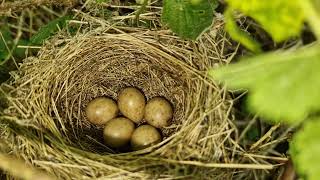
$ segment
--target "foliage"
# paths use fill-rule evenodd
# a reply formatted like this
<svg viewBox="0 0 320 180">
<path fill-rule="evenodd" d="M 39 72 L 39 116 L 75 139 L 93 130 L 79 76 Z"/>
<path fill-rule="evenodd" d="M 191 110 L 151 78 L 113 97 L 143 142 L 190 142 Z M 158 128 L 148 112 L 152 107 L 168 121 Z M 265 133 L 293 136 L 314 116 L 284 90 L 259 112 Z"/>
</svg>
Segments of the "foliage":
<svg viewBox="0 0 320 180">
<path fill-rule="evenodd" d="M 230 9 L 225 12 L 225 17 L 226 21 L 225 28 L 227 32 L 228 30 L 229 35 L 235 40 L 239 42 L 252 51 L 257 53 L 262 51 L 259 43 L 254 40 L 248 33 L 240 29 L 237 25 L 233 17 L 232 10 L 231 11 Z"/>
<path fill-rule="evenodd" d="M 294 51 L 280 51 L 264 54 L 243 60 L 236 64 L 214 70 L 210 70 L 210 75 L 224 82 L 229 86 L 236 89 L 243 88 L 249 89 L 250 94 L 248 98 L 248 104 L 251 110 L 259 113 L 263 116 L 271 120 L 292 123 L 297 123 L 303 120 L 310 112 L 319 111 L 320 109 L 320 95 L 319 91 L 320 87 L 320 80 L 319 82 L 320 73 L 319 69 L 320 65 L 320 55 L 319 46 L 312 46 Z"/>
<path fill-rule="evenodd" d="M 319 154 L 320 150 L 320 136 L 319 132 L 320 126 L 320 118 L 316 118 L 318 119 L 312 119 L 312 120 L 305 123 L 304 128 L 300 130 L 300 132 L 296 134 L 291 144 L 291 148 L 290 151 L 292 155 L 294 162 L 297 162 L 295 166 L 296 166 L 297 170 L 303 174 L 304 175 L 308 175 L 308 179 L 311 180 L 318 180 L 320 176 L 319 165 L 320 158 Z"/>
<path fill-rule="evenodd" d="M 6 24 L 0 27 L 0 83 L 6 80 L 9 76 L 8 72 L 13 70 L 17 67 L 10 64 L 14 64 L 6 60 L 14 59 L 18 61 L 24 58 L 26 54 L 25 52 L 26 48 L 19 48 L 18 46 L 22 45 L 26 46 L 27 45 L 41 45 L 43 41 L 49 37 L 55 32 L 66 25 L 66 20 L 71 19 L 71 16 L 63 16 L 65 17 L 58 18 L 50 22 L 39 30 L 38 33 L 32 36 L 30 40 L 24 37 L 15 38 L 11 28 L 9 28 L 8 23 L 3 23 Z M 2 21 L 6 22 L 6 18 Z"/>
<path fill-rule="evenodd" d="M 319 152 L 320 148 L 319 144 L 320 132 L 316 130 L 320 129 L 320 118 L 310 118 L 310 115 L 320 111 L 320 70 L 320 46 L 317 42 L 312 45 L 295 50 L 280 50 L 242 59 L 239 63 L 216 69 L 209 70 L 210 76 L 225 83 L 228 87 L 236 89 L 249 89 L 248 105 L 251 111 L 255 112 L 273 122 L 283 122 L 293 124 L 306 122 L 303 129 L 297 132 L 291 144 L 290 152 L 299 172 L 311 180 L 316 179 L 320 176 L 318 162 L 320 158 Z M 271 0 L 267 1 L 251 0 L 226 0 L 228 6 L 224 13 L 226 22 L 225 27 L 231 37 L 255 53 L 262 51 L 259 43 L 249 34 L 239 28 L 233 16 L 235 12 L 239 12 L 254 19 L 272 37 L 275 42 L 281 42 L 291 38 L 298 37 L 306 21 L 317 38 L 320 39 L 320 0 L 294 0 L 290 1 L 284 0 Z M 163 0 L 162 21 L 182 38 L 194 40 L 210 26 L 214 20 L 214 10 L 218 4 L 218 0 Z M 23 49 L 16 48 L 17 45 L 24 45 L 28 44 L 39 45 L 54 33 L 65 26 L 67 20 L 72 19 L 69 15 L 53 20 L 39 30 L 29 41 L 21 40 L 15 43 L 7 26 L 0 27 L 0 62 L 8 59 L 12 56 L 19 56 L 24 54 Z M 109 0 L 95 0 L 99 3 L 106 2 Z"/>
<path fill-rule="evenodd" d="M 279 42 L 291 37 L 298 36 L 301 30 L 303 23 L 304 19 L 304 15 L 302 10 L 300 6 L 300 0 L 293 0 L 289 1 L 285 0 L 270 0 L 266 1 L 256 0 L 241 0 L 243 1 L 235 0 L 226 0 L 229 4 L 229 8 L 233 10 L 239 10 L 244 14 L 251 17 L 257 21 L 272 37 L 274 41 Z"/>
<path fill-rule="evenodd" d="M 319 102 L 320 96 L 317 91 L 320 87 L 318 68 L 320 67 L 320 55 L 318 51 L 320 48 L 318 44 L 311 46 L 302 48 L 296 51 L 290 50 L 273 52 L 254 57 L 248 58 L 237 64 L 215 70 L 210 71 L 212 77 L 226 82 L 230 87 L 237 88 L 245 88 L 250 90 L 250 94 L 248 102 L 251 110 L 257 112 L 271 120 L 278 121 L 282 121 L 292 123 L 298 123 L 308 116 L 309 114 L 320 110 L 320 104 Z M 287 5 L 280 1 L 274 4 L 257 3 L 254 1 L 246 1 L 241 5 L 229 0 L 231 7 L 237 7 L 243 10 L 258 21 L 264 18 L 259 16 L 271 17 L 279 16 L 278 20 L 273 20 L 276 22 L 284 22 L 283 18 L 288 20 L 283 25 L 279 24 L 272 29 L 268 29 L 275 39 L 282 40 L 298 33 L 301 25 L 301 19 L 304 15 L 299 15 L 292 13 L 297 7 L 298 1 L 287 2 Z M 253 12 L 257 12 L 252 8 L 257 5 L 257 9 L 263 8 L 260 4 L 265 4 L 264 11 L 269 13 L 261 14 L 256 18 Z M 281 3 L 289 14 L 278 14 L 273 8 L 277 9 Z M 319 22 L 318 17 L 312 18 L 309 17 L 307 22 L 311 25 Z M 292 29 L 297 28 L 286 35 L 283 31 L 284 27 L 288 29 Z M 309 6 L 304 5 L 307 9 L 299 11 L 299 14 L 302 12 L 312 11 Z M 251 8 L 247 7 L 246 3 L 252 2 Z M 297 17 L 296 21 L 289 21 L 290 18 Z M 312 30 L 317 31 L 317 29 Z"/>
<path fill-rule="evenodd" d="M 244 59 L 238 63 L 218 69 L 211 69 L 209 72 L 212 77 L 226 83 L 228 87 L 234 88 L 249 89 L 248 103 L 250 110 L 256 112 L 270 120 L 277 122 L 284 122 L 294 124 L 305 122 L 311 114 L 320 111 L 320 95 L 319 91 L 320 87 L 320 73 L 319 69 L 320 65 L 320 47 L 318 43 L 295 50 L 283 50 L 264 54 Z M 228 27 L 233 21 L 231 11 L 235 9 L 240 11 L 256 20 L 273 38 L 277 42 L 285 40 L 291 37 L 299 35 L 304 21 L 307 21 L 315 34 L 319 39 L 320 31 L 319 27 L 320 20 L 315 7 L 311 1 L 303 1 L 298 0 L 290 1 L 280 0 L 264 1 L 248 0 L 244 1 L 228 0 L 230 9 L 226 11 L 226 15 L 227 21 L 226 28 L 232 37 L 242 43 L 248 48 L 257 52 L 257 47 L 256 42 L 240 31 L 233 33 L 232 27 Z M 319 142 L 320 132 L 316 130 L 320 128 L 320 118 L 307 122 L 304 129 L 298 132 L 292 142 L 291 152 L 293 161 L 298 168 L 298 172 L 305 175 L 309 180 L 317 179 L 320 175 L 318 171 L 319 167 L 318 162 L 320 155 L 317 153 L 320 149 Z M 237 25 L 232 24 L 234 28 Z"/>
<path fill-rule="evenodd" d="M 274 122 L 283 122 L 293 124 L 305 122 L 305 126 L 301 131 L 297 132 L 292 142 L 290 151 L 294 162 L 298 169 L 299 173 L 304 174 L 307 178 L 312 180 L 316 179 L 320 176 L 318 163 L 320 160 L 319 150 L 320 151 L 319 141 L 320 135 L 320 117 L 310 120 L 309 115 L 320 111 L 320 95 L 319 91 L 320 87 L 320 46 L 317 42 L 311 45 L 297 49 L 275 51 L 247 58 L 243 58 L 239 63 L 216 69 L 209 70 L 209 76 L 226 83 L 227 87 L 235 89 L 249 89 L 249 95 L 247 103 L 250 110 Z M 226 0 L 228 5 L 225 15 L 226 23 L 225 27 L 230 36 L 254 52 L 261 52 L 260 44 L 247 33 L 243 31 L 238 27 L 233 15 L 235 11 L 240 12 L 258 22 L 265 31 L 270 34 L 275 42 L 280 42 L 294 37 L 298 37 L 302 29 L 304 22 L 308 23 L 318 40 L 320 37 L 320 19 L 319 12 L 320 8 L 318 0 L 307 0 L 309 1 L 295 0 L 290 1 L 284 0 L 272 0 L 268 1 L 250 0 Z M 193 10 L 183 11 L 188 14 L 181 15 L 178 10 L 175 15 L 172 12 L 185 4 L 185 2 L 175 1 L 171 4 L 165 3 L 163 12 L 167 22 L 170 22 L 169 26 L 178 34 L 184 38 L 189 34 L 184 31 L 194 32 L 187 27 L 198 27 L 202 28 L 192 35 L 193 40 L 209 25 L 207 24 L 201 25 L 201 21 L 191 21 L 187 18 L 180 17 L 188 17 Z"/>
<path fill-rule="evenodd" d="M 8 60 L 11 56 L 11 55 L 15 57 L 23 57 L 24 55 L 24 49 L 22 48 L 17 48 L 18 45 L 27 45 L 28 43 L 28 41 L 24 39 L 20 39 L 15 45 L 14 40 L 14 39 L 11 34 L 10 31 L 9 27 L 5 25 L 0 28 L 0 34 L 1 32 L 0 39 L 0 62 Z"/>
<path fill-rule="evenodd" d="M 50 22 L 46 25 L 40 28 L 40 30 L 33 36 L 32 36 L 30 40 L 31 44 L 37 45 L 41 45 L 43 42 L 45 40 L 50 37 L 53 33 L 66 26 L 66 21 L 71 19 L 73 17 L 69 16 L 62 16 Z"/>
<path fill-rule="evenodd" d="M 0 61 L 4 61 L 9 56 L 9 52 L 6 45 L 6 42 L 11 42 L 13 41 L 13 37 L 12 39 L 8 26 L 3 26 L 2 28 L 1 26 L 0 33 L 1 33 L 0 40 Z"/>
<path fill-rule="evenodd" d="M 202 32 L 212 25 L 213 19 L 213 11 L 217 6 L 217 0 L 190 0 L 192 1 L 184 0 L 164 0 L 163 3 L 162 21 L 166 24 L 171 28 L 173 32 L 177 33 L 182 38 L 195 40 Z"/>
</svg>

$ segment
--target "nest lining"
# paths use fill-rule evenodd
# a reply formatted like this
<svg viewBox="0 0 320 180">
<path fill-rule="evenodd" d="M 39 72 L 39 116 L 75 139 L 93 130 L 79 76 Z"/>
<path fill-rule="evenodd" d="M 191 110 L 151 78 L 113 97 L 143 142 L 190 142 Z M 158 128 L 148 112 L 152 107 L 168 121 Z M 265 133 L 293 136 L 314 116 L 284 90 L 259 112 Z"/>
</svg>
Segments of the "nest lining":
<svg viewBox="0 0 320 180">
<path fill-rule="evenodd" d="M 214 38 L 210 34 L 206 35 L 197 43 L 191 43 L 162 32 L 145 32 L 110 34 L 99 31 L 99 35 L 92 33 L 79 34 L 71 39 L 64 37 L 64 44 L 55 43 L 57 39 L 53 39 L 44 46 L 37 57 L 29 58 L 21 65 L 21 69 L 10 83 L 4 86 L 10 106 L 6 111 L 6 118 L 20 125 L 19 130 L 9 128 L 5 129 L 5 138 L 13 153 L 60 178 L 101 177 L 117 177 L 124 176 L 136 178 L 193 176 L 198 177 L 224 177 L 225 174 L 192 165 L 180 164 L 181 160 L 208 162 L 218 162 L 225 155 L 224 149 L 225 133 L 229 128 L 230 99 L 226 98 L 225 91 L 221 89 L 212 81 L 206 77 L 206 70 L 221 61 L 215 46 L 212 42 Z M 103 96 L 109 96 L 116 100 L 118 92 L 123 88 L 130 86 L 137 87 L 143 91 L 147 99 L 157 96 L 163 96 L 171 102 L 174 108 L 174 117 L 170 126 L 162 129 L 165 140 L 159 144 L 141 151 L 115 154 L 103 145 L 101 131 L 102 127 L 91 125 L 87 120 L 84 113 L 84 109 L 89 101 L 96 97 Z"/>
</svg>

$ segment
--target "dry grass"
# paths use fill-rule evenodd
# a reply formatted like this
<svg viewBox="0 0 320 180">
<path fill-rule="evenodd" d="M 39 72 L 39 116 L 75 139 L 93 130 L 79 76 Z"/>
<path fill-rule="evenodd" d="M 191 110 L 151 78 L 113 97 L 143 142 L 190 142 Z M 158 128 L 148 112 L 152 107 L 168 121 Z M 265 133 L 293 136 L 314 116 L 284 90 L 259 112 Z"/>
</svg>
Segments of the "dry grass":
<svg viewBox="0 0 320 180">
<path fill-rule="evenodd" d="M 2 85 L 1 92 L 5 94 L 9 106 L 1 117 L 1 139 L 6 145 L 2 150 L 14 155 L 60 179 L 110 178 L 143 179 L 157 178 L 162 179 L 235 179 L 259 177 L 258 173 L 265 173 L 288 160 L 279 154 L 271 153 L 274 144 L 267 144 L 283 136 L 272 136 L 276 127 L 248 150 L 239 144 L 243 136 L 234 124 L 233 100 L 225 89 L 206 76 L 206 69 L 230 62 L 235 52 L 227 53 L 231 44 L 225 36 L 221 20 L 217 22 L 212 29 L 196 42 L 185 41 L 180 39 L 167 30 L 151 30 L 139 27 L 135 28 L 123 26 L 124 21 L 133 20 L 135 16 L 119 16 L 114 24 L 99 18 L 92 17 L 80 11 L 76 11 L 79 21 L 70 21 L 69 29 L 77 27 L 76 34 L 71 36 L 67 31 L 62 31 L 43 46 L 37 57 L 28 57 L 8 83 Z M 120 89 L 127 86 L 134 86 L 140 88 L 148 98 L 160 95 L 169 99 L 174 106 L 175 113 L 172 125 L 161 130 L 165 136 L 165 140 L 159 144 L 141 151 L 122 153 L 113 152 L 102 143 L 101 128 L 88 123 L 83 110 L 87 103 L 96 96 L 109 96 L 115 99 Z M 153 12 L 141 17 L 140 22 L 151 21 L 158 25 L 157 12 Z M 257 151 L 260 147 L 266 151 Z"/>
<path fill-rule="evenodd" d="M 2 47 L 1 51 L 8 52 L 9 56 L 4 59 L 4 61 L 0 60 L 0 81 L 1 83 L 5 81 L 9 78 L 9 72 L 18 69 L 18 65 L 23 59 L 27 57 L 35 54 L 39 47 L 26 47 L 27 44 L 30 43 L 30 38 L 37 33 L 39 29 L 58 17 L 65 16 L 68 11 L 69 7 L 62 6 L 57 7 L 48 5 L 49 6 L 40 6 L 40 4 L 27 6 L 19 9 L 11 10 L 15 8 L 13 7 L 8 8 L 10 3 L 14 3 L 19 4 L 27 1 L 5 1 L 1 1 L 0 5 L 0 9 L 2 7 L 6 10 L 0 10 L 0 43 L 5 45 Z M 6 12 L 11 12 L 9 13 L 3 14 Z"/>
<path fill-rule="evenodd" d="M 3 0 L 0 4 L 0 16 L 11 16 L 12 14 L 13 13 L 25 10 L 27 8 L 36 8 L 40 6 L 46 6 L 50 5 L 61 6 L 71 7 L 77 4 L 79 2 L 76 0 L 23 0 L 13 1 Z"/>
<path fill-rule="evenodd" d="M 33 137 L 21 136 L 7 129 L 7 140 L 13 138 L 22 146 L 17 146 L 11 142 L 13 153 L 20 156 L 43 169 L 50 169 L 58 178 L 83 177 L 117 176 L 124 175 L 134 177 L 165 177 L 194 176 L 211 177 L 215 175 L 200 165 L 196 165 L 198 162 L 205 163 L 219 162 L 219 158 L 228 156 L 224 150 L 224 143 L 230 137 L 229 114 L 231 107 L 225 91 L 221 89 L 212 81 L 206 77 L 206 69 L 221 62 L 220 52 L 214 51 L 213 37 L 208 34 L 202 39 L 203 43 L 191 43 L 180 40 L 174 36 L 161 31 L 141 31 L 133 33 L 110 33 L 95 29 L 85 34 L 80 33 L 70 39 L 65 36 L 63 40 L 65 44 L 59 44 L 59 39 L 53 39 L 42 48 L 37 58 L 30 58 L 25 61 L 20 68 L 19 77 L 10 84 L 4 85 L 10 106 L 6 113 L 6 119 L 18 123 L 25 132 Z M 83 112 L 86 105 L 92 98 L 100 96 L 109 96 L 116 99 L 118 91 L 125 86 L 133 86 L 142 89 L 148 99 L 155 96 L 163 96 L 170 100 L 174 107 L 175 112 L 172 125 L 161 130 L 167 138 L 160 144 L 142 151 L 114 154 L 108 151 L 101 142 L 101 127 L 96 127 L 89 124 Z M 189 161 L 196 164 L 184 163 Z M 47 158 L 52 157 L 54 161 Z"/>
</svg>

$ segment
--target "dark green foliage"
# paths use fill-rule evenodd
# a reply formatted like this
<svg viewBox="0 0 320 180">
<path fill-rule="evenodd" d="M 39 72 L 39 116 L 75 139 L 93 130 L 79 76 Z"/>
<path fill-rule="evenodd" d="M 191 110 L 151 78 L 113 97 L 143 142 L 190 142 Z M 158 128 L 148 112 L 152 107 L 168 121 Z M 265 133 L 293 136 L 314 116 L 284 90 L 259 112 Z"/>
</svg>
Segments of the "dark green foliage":
<svg viewBox="0 0 320 180">
<path fill-rule="evenodd" d="M 55 32 L 56 32 L 60 29 L 66 26 L 67 24 L 67 20 L 69 20 L 73 18 L 70 16 L 62 16 L 64 17 L 60 17 L 50 22 L 46 25 L 41 28 L 40 29 L 34 36 L 32 36 L 30 40 L 31 44 L 36 45 L 40 45 Z"/>
<path fill-rule="evenodd" d="M 5 60 L 9 58 L 10 44 L 14 43 L 13 42 L 13 38 L 11 36 L 10 31 L 8 26 L 2 26 L 0 29 L 1 35 L 3 36 L 0 36 L 0 62 Z M 9 51 L 8 49 L 9 47 Z"/>
<path fill-rule="evenodd" d="M 11 56 L 11 55 L 17 58 L 23 58 L 25 54 L 25 49 L 23 48 L 19 48 L 16 46 L 23 45 L 28 45 L 29 41 L 24 39 L 20 39 L 15 46 L 14 39 L 10 32 L 10 30 L 8 26 L 4 26 L 0 28 L 0 31 L 2 35 L 2 38 L 0 35 L 0 62 L 8 60 Z"/>
</svg>

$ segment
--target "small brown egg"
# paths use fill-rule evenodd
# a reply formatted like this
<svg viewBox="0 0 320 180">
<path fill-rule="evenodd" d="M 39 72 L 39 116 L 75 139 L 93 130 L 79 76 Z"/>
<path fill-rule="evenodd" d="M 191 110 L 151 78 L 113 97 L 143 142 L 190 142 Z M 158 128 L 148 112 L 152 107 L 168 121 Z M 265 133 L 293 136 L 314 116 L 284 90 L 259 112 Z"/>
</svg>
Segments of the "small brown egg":
<svg viewBox="0 0 320 180">
<path fill-rule="evenodd" d="M 106 123 L 108 121 L 114 118 L 118 115 L 119 111 L 118 107 L 115 101 L 109 98 L 103 97 L 99 97 L 89 102 L 86 108 L 86 115 L 89 121 L 94 124 L 98 125 L 102 125 Z"/>
<path fill-rule="evenodd" d="M 120 117 L 111 120 L 107 122 L 103 132 L 104 136 L 104 140 L 107 145 L 111 147 L 116 148 L 122 147 L 128 144 L 129 143 L 135 128 L 135 127 L 134 123 L 130 120 L 126 118 L 122 117 Z"/>
<path fill-rule="evenodd" d="M 160 134 L 157 129 L 150 125 L 143 125 L 139 127 L 133 132 L 133 134 L 131 140 L 131 145 L 133 149 L 134 150 L 138 150 L 143 149 L 147 147 L 151 146 L 157 143 L 161 142 L 162 139 Z"/>
<path fill-rule="evenodd" d="M 139 123 L 142 119 L 144 115 L 145 103 L 145 98 L 141 91 L 135 88 L 129 87 L 130 88 L 126 88 L 121 91 L 118 98 L 118 104 L 120 111 L 123 115 L 136 123 Z"/>
<path fill-rule="evenodd" d="M 149 124 L 157 128 L 161 128 L 169 125 L 169 121 L 172 119 L 173 115 L 173 110 L 170 103 L 164 98 L 160 97 L 155 97 L 148 101 L 145 108 L 145 113 L 144 117 L 148 124 Z"/>
</svg>

